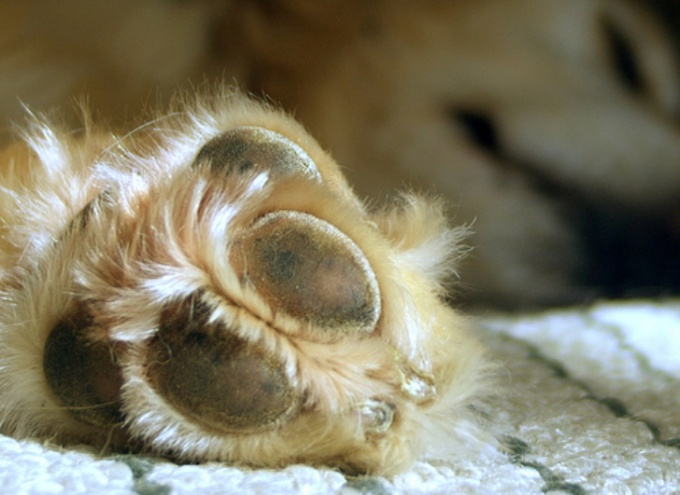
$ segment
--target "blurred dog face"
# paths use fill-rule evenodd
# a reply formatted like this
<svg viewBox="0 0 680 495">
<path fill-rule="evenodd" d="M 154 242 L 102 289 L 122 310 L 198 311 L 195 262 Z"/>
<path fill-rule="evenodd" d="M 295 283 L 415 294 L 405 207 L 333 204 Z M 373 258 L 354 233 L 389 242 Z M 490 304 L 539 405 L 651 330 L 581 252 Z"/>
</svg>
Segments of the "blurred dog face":
<svg viewBox="0 0 680 495">
<path fill-rule="evenodd" d="M 596 295 L 621 296 L 633 289 L 651 285 L 661 291 L 680 289 L 677 222 L 680 185 L 680 73 L 671 38 L 644 5 L 624 0 L 489 0 L 474 2 L 375 2 L 363 7 L 357 2 L 344 30 L 328 30 L 330 41 L 315 46 L 333 46 L 313 63 L 277 65 L 276 60 L 295 60 L 296 47 L 310 45 L 299 40 L 319 36 L 318 23 L 337 24 L 336 17 L 311 16 L 308 8 L 295 18 L 290 8 L 268 13 L 251 12 L 247 23 L 256 55 L 255 86 L 286 102 L 348 169 L 348 176 L 362 194 L 373 196 L 409 184 L 439 191 L 453 202 L 457 221 L 473 222 L 475 250 L 461 268 L 462 282 L 472 287 L 469 297 L 494 303 L 573 303 Z"/>
<path fill-rule="evenodd" d="M 411 195 L 397 209 L 371 214 L 360 203 L 329 156 L 290 118 L 231 93 L 178 109 L 119 139 L 90 125 L 78 136 L 37 121 L 22 142 L 12 145 L 1 155 L 3 231 L 0 327 L 0 423 L 4 432 L 20 436 L 40 436 L 159 453 L 190 461 L 219 460 L 271 467 L 293 462 L 325 463 L 349 470 L 389 473 L 407 466 L 414 456 L 437 448 L 444 436 L 453 449 L 450 432 L 473 427 L 464 416 L 467 404 L 483 387 L 485 365 L 478 345 L 465 333 L 463 319 L 443 303 L 441 285 L 457 252 L 460 232 L 447 229 L 439 205 Z"/>
</svg>

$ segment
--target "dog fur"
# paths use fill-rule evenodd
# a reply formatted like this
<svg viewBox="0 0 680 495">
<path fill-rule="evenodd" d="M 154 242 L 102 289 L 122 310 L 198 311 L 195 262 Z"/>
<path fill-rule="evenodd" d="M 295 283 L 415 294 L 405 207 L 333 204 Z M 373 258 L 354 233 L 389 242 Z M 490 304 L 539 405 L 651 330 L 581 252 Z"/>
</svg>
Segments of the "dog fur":
<svg viewBox="0 0 680 495">
<path fill-rule="evenodd" d="M 466 416 L 469 402 L 484 394 L 489 366 L 461 316 L 442 302 L 462 231 L 446 228 L 445 216 L 474 226 L 473 253 L 459 269 L 469 300 L 511 305 L 580 302 L 598 293 L 620 295 L 636 280 L 589 280 L 611 256 L 582 234 L 603 238 L 609 250 L 631 240 L 652 238 L 643 258 L 662 247 L 671 253 L 659 271 L 676 275 L 680 139 L 677 121 L 680 87 L 672 40 L 644 4 L 626 0 L 342 1 L 282 0 L 220 1 L 119 0 L 105 4 L 75 0 L 13 0 L 0 3 L 0 113 L 7 129 L 1 162 L 2 259 L 0 420 L 5 433 L 165 454 L 188 461 L 217 460 L 272 467 L 294 462 L 335 465 L 349 471 L 394 473 L 417 457 L 459 447 L 450 434 L 461 434 L 466 444 L 485 437 Z M 361 296 L 368 313 L 331 324 L 324 303 L 305 314 L 306 298 L 284 301 L 280 280 L 247 264 L 253 245 L 275 241 L 278 225 L 310 241 L 296 246 L 300 259 L 318 259 L 319 245 L 333 253 L 331 264 L 299 285 L 327 298 L 326 280 L 351 284 L 330 306 L 345 306 Z M 140 108 L 162 107 L 180 87 L 192 94 L 203 80 L 226 79 L 281 103 L 310 129 L 321 145 L 284 113 L 222 89 L 140 120 Z M 203 388 L 203 356 L 219 371 L 233 361 L 256 373 L 232 375 L 255 387 L 226 419 L 213 389 Z M 212 164 L 232 155 L 219 143 L 245 128 L 246 139 L 271 165 L 225 172 Z M 78 114 L 56 118 L 32 115 L 17 138 L 10 126 L 28 112 L 38 114 L 84 94 L 97 120 L 128 131 L 114 133 Z M 453 209 L 411 193 L 383 208 L 367 208 L 358 196 L 380 197 L 406 185 L 435 190 L 452 201 Z M 313 165 L 289 174 L 285 156 Z M 242 410 L 251 398 L 257 413 L 245 420 Z M 607 270 L 626 271 L 618 256 Z M 650 235 L 650 223 L 659 224 L 664 236 Z M 348 183 L 333 158 L 347 168 Z"/>
<path fill-rule="evenodd" d="M 297 123 L 281 113 L 225 90 L 215 96 L 182 105 L 120 138 L 89 123 L 77 134 L 48 122 L 34 121 L 20 140 L 2 154 L 2 302 L 0 344 L 0 423 L 4 432 L 20 437 L 40 437 L 165 454 L 183 461 L 219 460 L 258 466 L 279 466 L 294 462 L 332 465 L 353 472 L 393 473 L 407 467 L 416 456 L 436 451 L 456 431 L 479 439 L 466 407 L 483 389 L 488 366 L 479 345 L 467 333 L 465 320 L 444 303 L 442 284 L 459 252 L 460 230 L 447 229 L 440 204 L 417 196 L 405 196 L 400 208 L 371 214 L 357 199 L 334 162 Z M 362 326 L 342 314 L 339 326 L 320 318 L 315 308 L 297 316 L 277 302 L 276 287 L 258 285 L 260 278 L 243 271 L 239 242 L 253 236 L 261 244 L 275 242 L 273 235 L 258 233 L 253 224 L 278 212 L 285 212 L 280 223 L 299 222 L 298 230 L 329 245 L 320 252 L 300 243 L 300 256 L 340 261 L 311 275 L 330 278 L 332 305 L 347 280 L 339 238 L 367 263 L 358 283 L 373 277 L 370 324 Z M 224 156 L 235 146 L 205 144 L 236 129 L 266 129 L 314 166 L 311 174 L 279 169 L 275 162 L 280 152 L 254 163 L 254 170 L 228 169 Z M 248 384 L 252 378 L 240 366 L 273 376 L 262 384 L 255 380 L 246 392 L 246 414 L 237 411 L 234 422 L 211 409 L 212 395 L 197 385 L 234 376 Z M 282 387 L 294 400 L 285 413 L 271 412 L 269 404 L 280 400 L 270 388 Z M 226 384 L 227 395 L 233 403 L 243 387 Z M 296 277 L 295 285 L 311 284 L 309 276 Z M 204 354 L 213 362 L 207 370 L 200 363 Z M 261 410 L 263 417 L 250 418 L 251 410 Z M 234 348 L 246 348 L 243 354 L 230 355 Z M 242 256 L 254 258 L 252 245 Z M 210 344 L 194 343 L 196 334 Z M 179 386 L 188 375 L 190 388 Z"/>
</svg>

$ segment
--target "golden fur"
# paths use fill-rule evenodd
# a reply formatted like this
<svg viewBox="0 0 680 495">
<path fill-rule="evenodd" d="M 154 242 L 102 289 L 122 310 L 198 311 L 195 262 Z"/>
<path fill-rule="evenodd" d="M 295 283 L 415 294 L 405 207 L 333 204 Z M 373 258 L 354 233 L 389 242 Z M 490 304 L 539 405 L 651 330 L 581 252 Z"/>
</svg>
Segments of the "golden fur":
<svg viewBox="0 0 680 495">
<path fill-rule="evenodd" d="M 105 3 L 82 0 L 8 0 L 0 3 L 0 118 L 3 124 L 0 186 L 2 294 L 0 300 L 0 423 L 4 432 L 155 452 L 195 461 L 214 459 L 273 467 L 292 462 L 327 463 L 349 470 L 390 473 L 403 469 L 415 456 L 462 448 L 450 434 L 468 435 L 465 444 L 485 436 L 466 418 L 467 405 L 484 392 L 487 363 L 461 316 L 445 304 L 445 281 L 456 266 L 467 290 L 456 296 L 497 305 L 572 303 L 600 294 L 618 295 L 640 281 L 625 280 L 629 267 L 607 261 L 624 242 L 643 240 L 677 291 L 678 195 L 680 191 L 679 70 L 671 38 L 645 3 L 632 0 L 374 0 L 219 0 L 119 0 Z M 164 107 L 179 88 L 191 95 L 205 81 L 226 80 L 279 103 L 310 129 L 319 144 L 289 116 L 228 91 L 210 92 L 144 120 L 146 108 Z M 301 239 L 289 253 L 312 275 L 289 280 L 276 270 L 262 274 L 247 261 L 266 261 L 266 248 L 290 237 Z M 215 164 L 233 155 L 235 137 L 245 125 L 245 140 L 269 165 L 222 171 Z M 437 190 L 452 206 L 409 193 L 381 209 L 367 208 L 359 197 L 380 198 L 406 186 Z M 445 227 L 451 215 L 460 224 L 474 224 L 473 255 L 457 267 L 462 231 Z M 253 394 L 235 395 L 229 415 L 215 390 L 233 391 L 240 379 Z M 85 101 L 98 124 L 69 111 L 71 99 Z M 602 264 L 615 272 L 614 282 L 587 279 Z M 584 230 L 610 247 L 596 256 Z M 319 297 L 286 299 L 299 287 Z M 224 381 L 211 376 L 233 363 Z M 43 117 L 61 104 L 60 118 Z M 252 398 L 253 416 L 243 416 Z M 664 232 L 658 241 L 652 223 Z"/>
<path fill-rule="evenodd" d="M 443 302 L 443 283 L 459 250 L 460 231 L 447 229 L 439 203 L 408 195 L 396 209 L 371 214 L 352 192 L 333 160 L 292 119 L 237 94 L 225 92 L 178 108 L 121 137 L 89 124 L 75 134 L 46 122 L 34 121 L 20 141 L 2 154 L 2 222 L 3 226 L 2 301 L 0 344 L 0 423 L 5 433 L 152 451 L 191 461 L 219 460 L 262 466 L 278 466 L 292 462 L 325 463 L 353 471 L 391 473 L 404 468 L 417 456 L 441 448 L 443 436 L 454 450 L 459 448 L 451 435 L 457 431 L 479 438 L 465 408 L 484 388 L 486 364 L 479 346 L 467 333 L 465 320 Z M 322 324 L 287 315 L 237 273 L 231 253 L 237 239 L 259 218 L 276 211 L 302 212 L 329 223 L 351 239 L 368 261 L 379 288 L 379 318 L 368 331 L 345 327 L 324 329 Z M 185 412 L 158 383 L 165 383 L 154 354 L 167 310 L 177 312 L 187 298 L 200 299 L 207 318 L 200 321 L 197 304 L 186 316 L 217 345 L 232 338 L 242 338 L 277 369 L 283 368 L 301 404 L 277 423 L 253 431 L 213 427 L 202 410 Z M 297 144 L 314 162 L 322 181 L 298 174 L 279 176 L 263 162 L 252 171 L 228 173 L 195 163 L 198 151 L 211 139 L 247 125 L 274 131 Z M 84 355 L 85 363 L 74 365 L 78 384 L 60 376 Z M 62 337 L 83 347 L 81 355 L 72 357 Z M 163 340 L 182 339 L 183 329 L 171 327 Z M 182 359 L 179 346 L 166 359 Z"/>
</svg>

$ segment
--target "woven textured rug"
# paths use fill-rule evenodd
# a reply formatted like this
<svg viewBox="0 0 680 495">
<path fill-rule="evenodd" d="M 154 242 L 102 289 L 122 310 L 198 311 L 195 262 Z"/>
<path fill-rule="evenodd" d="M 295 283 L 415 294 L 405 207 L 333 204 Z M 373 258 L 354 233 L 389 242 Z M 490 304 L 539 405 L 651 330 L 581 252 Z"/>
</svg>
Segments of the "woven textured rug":
<svg viewBox="0 0 680 495">
<path fill-rule="evenodd" d="M 99 456 L 85 449 L 66 449 L 0 437 L 0 494 L 136 494 L 140 495 L 261 493 L 269 495 L 293 493 L 314 494 L 340 493 L 345 494 L 451 493 L 460 494 L 577 494 L 596 493 L 619 494 L 680 494 L 680 301 L 643 302 L 601 304 L 585 309 L 519 316 L 484 316 L 477 321 L 480 335 L 504 369 L 502 383 L 509 393 L 478 410 L 499 440 L 499 445 L 463 458 L 432 460 L 416 464 L 410 471 L 390 479 L 374 477 L 349 478 L 333 470 L 296 466 L 281 470 L 246 470 L 218 464 L 180 466 L 161 460 L 135 456 Z"/>
</svg>

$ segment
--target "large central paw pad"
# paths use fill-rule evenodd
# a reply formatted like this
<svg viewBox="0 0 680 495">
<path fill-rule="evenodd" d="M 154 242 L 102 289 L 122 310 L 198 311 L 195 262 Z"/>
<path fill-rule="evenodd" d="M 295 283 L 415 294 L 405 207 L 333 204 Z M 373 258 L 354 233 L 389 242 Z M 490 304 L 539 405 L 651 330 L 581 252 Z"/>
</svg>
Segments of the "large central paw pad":
<svg viewBox="0 0 680 495">
<path fill-rule="evenodd" d="M 303 320 L 320 328 L 347 331 L 371 332 L 375 328 L 381 311 L 380 296 L 376 277 L 366 257 L 355 243 L 346 235 L 331 224 L 311 215 L 295 211 L 278 211 L 263 216 L 250 227 L 234 244 L 231 250 L 231 262 L 243 280 L 252 285 L 273 309 Z"/>
</svg>

